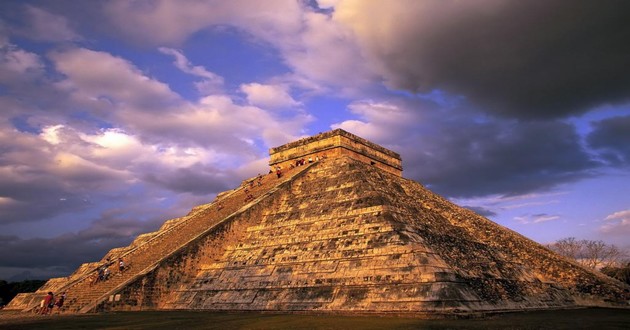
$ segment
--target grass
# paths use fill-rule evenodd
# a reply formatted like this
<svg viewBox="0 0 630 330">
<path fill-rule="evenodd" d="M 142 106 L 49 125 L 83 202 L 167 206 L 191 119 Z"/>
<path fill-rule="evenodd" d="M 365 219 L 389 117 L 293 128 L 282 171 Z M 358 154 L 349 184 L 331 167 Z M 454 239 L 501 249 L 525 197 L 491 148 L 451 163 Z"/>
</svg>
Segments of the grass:
<svg viewBox="0 0 630 330">
<path fill-rule="evenodd" d="M 231 329 L 599 329 L 630 329 L 630 309 L 617 309 L 593 308 L 589 309 L 542 311 L 501 314 L 477 319 L 441 320 L 428 320 L 394 317 L 317 315 L 243 313 L 226 313 L 194 311 L 159 311 L 103 313 L 105 314 L 36 316 L 25 317 L 9 312 L 0 312 L 0 329 L 220 329 L 224 330 Z"/>
</svg>

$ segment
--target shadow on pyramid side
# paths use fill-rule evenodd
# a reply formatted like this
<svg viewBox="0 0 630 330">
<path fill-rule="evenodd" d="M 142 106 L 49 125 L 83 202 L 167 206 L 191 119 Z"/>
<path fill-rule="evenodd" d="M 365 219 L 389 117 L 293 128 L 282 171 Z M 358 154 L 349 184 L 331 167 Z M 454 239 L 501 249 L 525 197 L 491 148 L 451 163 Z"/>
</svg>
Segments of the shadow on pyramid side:
<svg viewBox="0 0 630 330">
<path fill-rule="evenodd" d="M 113 250 L 98 264 L 85 264 L 68 279 L 52 279 L 37 294 L 20 296 L 13 308 L 28 310 L 48 291 L 68 291 L 68 312 L 159 309 L 322 312 L 339 313 L 389 313 L 432 316 L 470 313 L 587 306 L 628 306 L 628 286 L 599 273 L 591 271 L 500 225 L 447 201 L 414 181 L 402 178 L 399 156 L 348 133 L 337 130 L 272 150 L 271 166 L 281 166 L 282 178 L 272 173 L 261 179 L 246 180 L 239 189 L 220 194 L 215 202 L 197 207 L 188 216 L 167 221 L 159 231 L 141 236 L 128 247 Z M 107 281 L 91 285 L 89 280 L 95 266 L 122 255 L 133 265 L 130 270 Z M 293 166 L 303 157 L 315 159 L 303 166 Z"/>
</svg>

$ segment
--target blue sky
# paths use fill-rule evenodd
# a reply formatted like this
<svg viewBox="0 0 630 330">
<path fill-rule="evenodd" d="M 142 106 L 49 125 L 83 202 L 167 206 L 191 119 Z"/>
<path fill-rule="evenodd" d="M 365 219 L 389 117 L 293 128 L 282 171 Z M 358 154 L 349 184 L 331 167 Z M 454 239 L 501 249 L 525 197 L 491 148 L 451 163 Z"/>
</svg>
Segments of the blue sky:
<svg viewBox="0 0 630 330">
<path fill-rule="evenodd" d="M 0 5 L 0 249 L 0 279 L 19 279 L 69 275 L 80 263 L 100 259 L 110 248 L 127 245 L 136 235 L 157 229 L 165 220 L 186 214 L 193 206 L 211 201 L 217 193 L 236 187 L 242 180 L 267 170 L 268 148 L 339 127 L 401 153 L 405 177 L 418 181 L 436 192 L 542 244 L 568 237 L 601 240 L 630 250 L 630 43 L 630 3 L 617 1 L 507 1 L 503 0 L 445 1 L 330 0 L 320 1 L 2 1 Z"/>
</svg>

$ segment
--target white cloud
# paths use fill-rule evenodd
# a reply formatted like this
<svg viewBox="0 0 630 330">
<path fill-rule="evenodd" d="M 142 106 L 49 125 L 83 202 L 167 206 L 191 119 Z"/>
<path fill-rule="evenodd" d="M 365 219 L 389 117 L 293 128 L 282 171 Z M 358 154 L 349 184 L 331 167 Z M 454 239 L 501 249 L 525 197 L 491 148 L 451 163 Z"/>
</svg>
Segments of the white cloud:
<svg viewBox="0 0 630 330">
<path fill-rule="evenodd" d="M 317 0 L 318 6 L 321 8 L 331 8 L 337 6 L 341 0 Z"/>
<path fill-rule="evenodd" d="M 224 95 L 212 95 L 203 98 L 196 102 L 188 104 L 177 112 L 171 112 L 158 117 L 146 112 L 131 112 L 125 113 L 124 121 L 136 131 L 141 132 L 144 138 L 155 143 L 173 143 L 185 146 L 201 146 L 216 152 L 216 157 L 225 165 L 233 166 L 243 161 L 248 161 L 255 157 L 266 156 L 257 154 L 256 147 L 250 143 L 262 137 L 262 143 L 268 146 L 276 145 L 277 134 L 268 134 L 269 130 L 283 132 L 284 139 L 293 138 L 312 117 L 303 113 L 296 113 L 293 117 L 285 118 L 279 118 L 260 108 L 252 106 L 243 106 L 235 104 L 232 99 Z"/>
<path fill-rule="evenodd" d="M 527 225 L 528 224 L 536 224 L 545 222 L 554 221 L 560 219 L 561 217 L 557 215 L 541 214 L 536 214 L 534 215 L 529 215 L 517 216 L 513 218 L 516 221 L 521 224 Z"/>
<path fill-rule="evenodd" d="M 61 125 L 55 125 L 53 126 L 49 126 L 45 127 L 42 129 L 42 133 L 39 134 L 42 138 L 42 139 L 51 144 L 56 145 L 60 143 L 59 130 L 60 130 L 65 126 Z"/>
<path fill-rule="evenodd" d="M 366 100 L 354 102 L 348 106 L 349 111 L 358 116 L 361 120 L 349 120 L 339 123 L 332 124 L 332 128 L 341 128 L 358 135 L 379 143 L 386 144 L 395 144 L 404 136 L 408 134 L 412 126 L 421 121 L 421 114 L 418 109 L 410 110 L 405 105 L 388 102 Z"/>
<path fill-rule="evenodd" d="M 159 51 L 165 54 L 173 56 L 175 60 L 174 63 L 177 68 L 186 73 L 203 78 L 203 80 L 195 83 L 197 90 L 205 94 L 209 94 L 222 91 L 224 83 L 223 77 L 209 71 L 202 66 L 193 66 L 180 50 L 164 47 L 159 47 Z"/>
<path fill-rule="evenodd" d="M 610 214 L 603 219 L 607 222 L 599 228 L 600 232 L 611 235 L 620 236 L 624 236 L 630 235 L 630 210 L 623 210 Z"/>
<path fill-rule="evenodd" d="M 53 159 L 53 162 L 46 170 L 48 174 L 57 176 L 59 178 L 68 181 L 81 182 L 90 181 L 94 182 L 97 181 L 101 182 L 105 180 L 109 180 L 121 178 L 125 174 L 100 163 L 94 162 L 84 158 L 80 155 L 62 151 L 58 151 Z"/>
<path fill-rule="evenodd" d="M 228 95 L 218 94 L 205 96 L 196 101 L 186 101 L 158 80 L 148 77 L 130 62 L 107 53 L 83 49 L 73 49 L 68 51 L 54 53 L 52 57 L 58 70 L 67 77 L 56 84 L 59 90 L 68 93 L 77 107 L 90 110 L 97 116 L 138 137 L 143 144 L 188 147 L 204 147 L 213 152 L 217 162 L 232 165 L 239 161 L 250 161 L 252 157 L 260 157 L 248 140 L 254 140 L 262 136 L 264 145 L 275 145 L 279 140 L 283 143 L 294 137 L 312 117 L 301 111 L 293 112 L 291 116 L 277 116 L 258 107 L 237 105 Z M 267 94 L 258 91 L 252 95 L 258 101 L 292 104 L 298 104 L 278 85 L 262 90 L 275 92 Z M 182 68 L 201 76 L 213 76 L 202 67 L 193 67 L 180 55 L 180 64 Z M 282 131 L 280 135 L 272 131 Z M 173 54 L 178 52 L 166 51 Z"/>
<path fill-rule="evenodd" d="M 14 83 L 17 81 L 26 81 L 42 75 L 45 67 L 38 55 L 21 49 L 14 45 L 7 43 L 0 45 L 0 82 L 8 84 Z"/>
<path fill-rule="evenodd" d="M 285 43 L 281 40 L 276 40 L 269 41 L 280 49 L 288 64 L 292 66 L 297 75 L 303 76 L 314 81 L 334 86 L 337 93 L 344 94 L 356 93 L 357 89 L 362 90 L 375 79 L 372 69 L 365 60 L 363 52 L 357 44 L 354 34 L 345 26 L 325 15 L 317 13 L 305 12 L 303 20 L 304 24 L 301 33 L 293 36 L 297 41 L 290 43 Z"/>
<path fill-rule="evenodd" d="M 560 216 L 554 215 L 538 215 L 533 219 L 533 223 L 538 223 L 552 221 L 560 219 Z"/>
<path fill-rule="evenodd" d="M 630 220 L 630 210 L 625 210 L 617 212 L 616 212 L 607 216 L 605 219 L 606 220 L 619 220 L 623 221 L 626 220 Z"/>
<path fill-rule="evenodd" d="M 254 83 L 250 83 L 248 84 L 244 84 L 240 86 L 241 91 L 245 93 L 249 104 L 265 108 L 272 108 L 270 109 L 280 108 L 295 107 L 300 105 L 300 103 L 294 100 L 288 92 L 288 86 L 282 85 L 273 85 Z"/>
<path fill-rule="evenodd" d="M 173 56 L 175 59 L 174 65 L 184 72 L 197 76 L 209 79 L 223 79 L 215 74 L 207 70 L 202 66 L 193 66 L 180 50 L 164 47 L 160 47 L 159 51 L 165 54 Z"/>
<path fill-rule="evenodd" d="M 180 98 L 165 84 L 147 76 L 127 60 L 104 52 L 95 51 L 83 48 L 78 48 L 53 53 L 51 57 L 58 71 L 68 78 L 56 84 L 59 89 L 70 94 L 78 102 L 99 108 L 103 107 L 110 109 L 112 104 L 135 107 L 138 109 L 144 107 L 148 108 L 152 106 L 151 111 L 158 111 L 166 105 L 174 105 Z"/>
<path fill-rule="evenodd" d="M 362 52 L 356 43 L 352 30 L 325 14 L 313 12 L 309 7 L 297 1 L 276 0 L 261 2 L 239 0 L 235 1 L 180 1 L 176 3 L 169 1 L 155 1 L 150 4 L 140 5 L 126 1 L 114 1 L 106 4 L 106 13 L 112 21 L 114 27 L 119 29 L 126 36 L 142 42 L 158 45 L 180 45 L 193 34 L 206 29 L 224 26 L 234 27 L 247 38 L 265 45 L 270 45 L 277 49 L 286 64 L 293 69 L 293 78 L 297 83 L 306 79 L 317 84 L 333 85 L 338 93 L 350 93 L 376 78 L 371 69 L 364 60 Z"/>
</svg>

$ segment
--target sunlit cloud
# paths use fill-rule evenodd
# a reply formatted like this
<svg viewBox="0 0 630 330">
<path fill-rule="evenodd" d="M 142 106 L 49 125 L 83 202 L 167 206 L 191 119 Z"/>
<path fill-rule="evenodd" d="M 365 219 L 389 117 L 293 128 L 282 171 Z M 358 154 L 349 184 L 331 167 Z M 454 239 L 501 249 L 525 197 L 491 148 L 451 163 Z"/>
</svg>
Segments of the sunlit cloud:
<svg viewBox="0 0 630 330">
<path fill-rule="evenodd" d="M 555 221 L 561 218 L 559 215 L 539 214 L 535 214 L 533 215 L 527 215 L 514 217 L 514 220 L 520 224 L 525 225 L 534 224 L 538 224 L 546 222 Z"/>
<path fill-rule="evenodd" d="M 601 233 L 612 235 L 621 236 L 625 236 L 630 235 L 630 210 L 623 210 L 611 214 L 605 217 L 604 220 L 605 224 L 602 225 L 599 229 Z"/>
<path fill-rule="evenodd" d="M 248 84 L 243 84 L 240 88 L 243 93 L 245 93 L 249 104 L 260 107 L 273 109 L 278 108 L 299 107 L 300 103 L 294 100 L 288 91 L 288 86 L 280 85 L 273 85 L 254 83 L 250 83 Z"/>
</svg>

